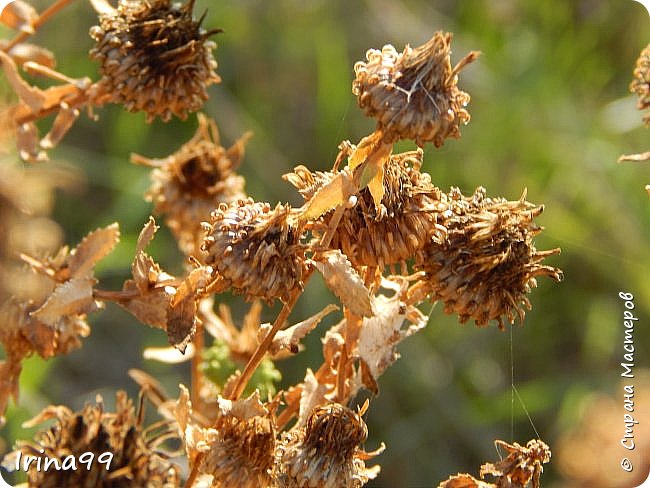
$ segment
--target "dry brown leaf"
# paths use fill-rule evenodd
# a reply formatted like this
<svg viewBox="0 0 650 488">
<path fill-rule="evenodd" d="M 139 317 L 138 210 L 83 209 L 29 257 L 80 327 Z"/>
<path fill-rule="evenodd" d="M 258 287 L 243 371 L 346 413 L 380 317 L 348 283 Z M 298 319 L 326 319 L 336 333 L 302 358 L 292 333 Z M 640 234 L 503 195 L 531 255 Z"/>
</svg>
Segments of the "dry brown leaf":
<svg viewBox="0 0 650 488">
<path fill-rule="evenodd" d="M 360 330 L 357 349 L 359 358 L 365 362 L 369 372 L 376 383 L 377 379 L 399 356 L 395 348 L 402 340 L 420 330 L 426 326 L 427 320 L 416 307 L 405 305 L 400 299 L 400 292 L 389 298 L 383 295 L 377 295 L 374 302 L 375 313 L 373 317 L 363 319 L 363 324 Z M 411 323 L 408 327 L 402 328 L 407 318 Z"/>
<path fill-rule="evenodd" d="M 92 277 L 94 268 L 97 262 L 110 253 L 119 241 L 120 232 L 118 223 L 114 223 L 106 227 L 98 229 L 85 236 L 78 246 L 70 252 L 70 256 L 68 261 L 71 278 L 88 278 Z"/>
<path fill-rule="evenodd" d="M 93 297 L 93 286 L 96 281 L 92 278 L 74 278 L 57 286 L 53 292 L 42 306 L 30 314 L 48 326 L 55 327 L 60 323 L 62 317 L 74 315 L 83 315 L 97 310 L 98 306 Z"/>
<path fill-rule="evenodd" d="M 184 353 L 196 330 L 196 319 L 197 301 L 193 295 L 189 295 L 173 307 L 170 302 L 167 314 L 167 327 L 166 329 L 169 343 L 175 347 L 182 353 Z"/>
<path fill-rule="evenodd" d="M 150 290 L 147 294 L 142 294 L 134 280 L 129 280 L 124 283 L 123 290 L 126 294 L 133 293 L 133 296 L 128 299 L 118 301 L 117 303 L 137 318 L 140 322 L 163 330 L 167 330 L 167 309 L 170 303 L 171 297 L 166 291 L 164 287 Z"/>
<path fill-rule="evenodd" d="M 34 26 L 39 16 L 36 10 L 29 4 L 21 0 L 14 0 L 7 3 L 0 12 L 0 22 L 6 26 L 16 30 L 32 35 L 35 31 Z"/>
<path fill-rule="evenodd" d="M 260 400 L 259 391 L 256 390 L 247 398 L 234 401 L 224 398 L 220 395 L 217 399 L 217 403 L 220 415 L 225 416 L 232 416 L 244 420 L 258 416 L 265 416 L 268 414 L 268 410 Z"/>
<path fill-rule="evenodd" d="M 363 138 L 356 147 L 348 159 L 349 168 L 352 170 L 356 168 L 362 164 L 369 158 L 371 154 L 375 152 L 377 147 L 381 142 L 383 135 L 382 131 L 376 131 L 371 134 Z"/>
<path fill-rule="evenodd" d="M 350 177 L 347 172 L 340 172 L 329 182 L 317 191 L 314 195 L 308 202 L 299 217 L 304 220 L 313 220 L 317 219 L 324 214 L 340 205 L 344 205 L 351 196 L 355 194 L 357 190 Z"/>
<path fill-rule="evenodd" d="M 310 368 L 307 368 L 300 400 L 300 408 L 297 425 L 294 427 L 299 428 L 306 424 L 310 414 L 316 406 L 320 405 L 329 401 L 326 396 L 332 389 L 332 385 L 324 384 L 320 383 Z"/>
<path fill-rule="evenodd" d="M 151 242 L 155 234 L 160 227 L 156 225 L 154 217 L 150 216 L 147 222 L 140 233 L 137 241 L 136 250 L 136 255 L 144 251 L 148 246 Z"/>
<path fill-rule="evenodd" d="M 344 306 L 357 315 L 370 318 L 373 314 L 372 302 L 370 293 L 363 283 L 362 279 L 355 270 L 345 255 L 338 250 L 332 250 L 317 254 L 312 262 L 322 275 L 328 287 L 341 301 Z"/>
<path fill-rule="evenodd" d="M 269 348 L 269 353 L 274 356 L 284 350 L 288 351 L 294 354 L 299 353 L 300 342 L 305 336 L 319 324 L 323 317 L 335 310 L 339 310 L 337 306 L 330 304 L 317 314 L 305 320 L 286 329 L 279 331 L 275 336 Z M 266 331 L 262 334 L 266 336 Z M 262 332 L 262 327 L 259 331 Z"/>
</svg>

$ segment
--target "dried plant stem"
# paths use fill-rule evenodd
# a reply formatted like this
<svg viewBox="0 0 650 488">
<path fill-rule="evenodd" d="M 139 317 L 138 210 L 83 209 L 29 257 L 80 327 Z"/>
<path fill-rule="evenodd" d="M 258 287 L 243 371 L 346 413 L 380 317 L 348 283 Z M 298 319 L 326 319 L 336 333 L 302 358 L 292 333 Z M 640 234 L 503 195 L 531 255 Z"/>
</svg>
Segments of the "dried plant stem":
<svg viewBox="0 0 650 488">
<path fill-rule="evenodd" d="M 119 303 L 120 302 L 131 299 L 136 298 L 140 296 L 140 291 L 136 289 L 132 290 L 124 291 L 115 291 L 109 290 L 93 289 L 93 296 L 95 299 L 102 300 Z"/>
<path fill-rule="evenodd" d="M 205 342 L 203 325 L 200 320 L 197 320 L 195 333 L 193 339 L 194 353 L 191 360 L 191 398 L 192 404 L 197 406 L 197 408 L 202 405 L 203 402 L 200 394 L 203 384 L 203 375 L 200 369 Z"/>
<path fill-rule="evenodd" d="M 34 23 L 33 27 L 35 31 L 44 24 L 57 13 L 74 0 L 58 0 L 41 13 Z M 17 45 L 25 40 L 30 34 L 24 31 L 22 31 L 2 49 L 7 52 Z"/>
<path fill-rule="evenodd" d="M 259 365 L 270 346 L 276 334 L 285 324 L 302 290 L 298 288 L 292 292 L 290 297 L 284 304 L 271 329 L 255 351 L 238 380 L 230 397 L 231 401 L 239 399 L 252 375 Z"/>
</svg>

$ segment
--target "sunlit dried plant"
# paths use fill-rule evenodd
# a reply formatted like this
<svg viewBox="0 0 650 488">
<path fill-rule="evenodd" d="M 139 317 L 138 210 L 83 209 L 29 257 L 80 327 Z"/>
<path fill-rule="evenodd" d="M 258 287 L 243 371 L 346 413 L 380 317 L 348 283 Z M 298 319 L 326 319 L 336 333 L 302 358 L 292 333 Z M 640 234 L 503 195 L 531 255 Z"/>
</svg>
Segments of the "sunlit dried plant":
<svg viewBox="0 0 650 488">
<path fill-rule="evenodd" d="M 634 78 L 630 85 L 630 91 L 638 95 L 637 108 L 642 111 L 650 109 L 650 44 L 643 49 L 638 58 L 636 64 L 633 74 Z M 634 162 L 650 161 L 650 150 L 643 153 L 623 155 L 619 158 L 619 162 L 629 161 Z M 643 117 L 643 121 L 646 128 L 650 127 L 650 114 L 646 113 Z M 650 184 L 644 187 L 650 196 Z"/>
<path fill-rule="evenodd" d="M 66 407 L 48 407 L 38 420 L 56 416 L 54 428 L 37 436 L 36 443 L 19 443 L 14 454 L 39 452 L 54 459 L 84 451 L 114 453 L 115 470 L 77 474 L 71 479 L 29 471 L 29 486 L 87 486 L 91 475 L 99 486 L 181 486 L 252 487 L 360 487 L 379 475 L 379 465 L 366 466 L 385 446 L 366 452 L 368 402 L 352 407 L 360 390 L 378 393 L 380 377 L 399 356 L 396 348 L 401 341 L 426 327 L 429 318 L 419 307 L 426 302 L 443 302 L 445 311 L 483 327 L 494 321 L 501 330 L 523 318 L 532 305 L 528 297 L 540 275 L 560 281 L 561 271 L 542 262 L 560 250 L 538 251 L 532 240 L 543 229 L 534 221 L 544 207 L 527 202 L 525 193 L 516 201 L 488 196 L 482 187 L 470 196 L 440 190 L 421 169 L 426 142 L 439 148 L 448 137 L 460 138 L 460 126 L 469 122 L 468 95 L 457 86 L 459 72 L 479 55 L 472 51 L 451 67 L 450 33 L 439 32 L 419 48 L 406 47 L 401 53 L 391 46 L 368 51 L 367 62 L 357 62 L 352 90 L 365 114 L 377 120 L 376 130 L 356 143 L 343 141 L 330 171 L 312 171 L 302 164 L 284 176 L 305 199 L 301 207 L 255 201 L 244 193 L 244 178 L 236 173 L 244 153 L 247 134 L 227 149 L 221 146 L 216 122 L 200 113 L 197 133 L 175 153 L 159 160 L 133 155 L 131 161 L 152 168 L 152 184 L 146 195 L 171 230 L 185 259 L 181 276 L 169 275 L 146 251 L 158 228 L 152 216 L 144 225 L 136 244 L 130 275 L 120 290 L 104 290 L 94 275 L 94 267 L 119 241 L 118 223 L 90 232 L 75 249 L 22 250 L 21 259 L 46 282 L 39 292 L 21 296 L 1 287 L 4 320 L 0 335 L 7 357 L 1 364 L 0 411 L 3 415 L 10 395 L 16 400 L 22 361 L 34 352 L 47 359 L 82 346 L 82 339 L 92 331 L 87 319 L 108 301 L 118 304 L 144 324 L 163 330 L 171 347 L 147 349 L 144 356 L 168 362 L 191 361 L 191 386 L 170 397 L 144 371 L 131 373 L 164 418 L 165 431 L 152 439 L 123 393 L 118 393 L 116 414 L 105 413 L 101 401 L 75 414 Z M 20 1 L 0 20 L 22 33 L 0 45 L 0 63 L 20 100 L 1 114 L 4 124 L 14 130 L 20 157 L 32 161 L 45 159 L 44 149 L 52 148 L 72 125 L 80 110 L 117 102 L 130 111 L 144 111 L 147 119 L 182 117 L 200 109 L 208 96 L 206 86 L 218 82 L 211 35 L 192 16 L 194 1 L 179 6 L 166 0 L 120 0 L 116 8 L 101 0 L 92 0 L 100 21 L 90 32 L 97 44 L 89 54 L 100 63 L 100 80 L 70 79 L 54 71 L 54 55 L 25 43 L 25 38 L 67 4 L 60 0 L 41 15 Z M 440 484 L 445 487 L 539 486 L 542 465 L 550 460 L 550 449 L 539 439 L 524 446 L 496 441 L 508 454 L 502 461 L 482 466 L 480 474 L 496 477 L 495 485 L 460 474 Z M 278 361 L 304 350 L 303 339 L 328 315 L 340 309 L 339 321 L 322 335 L 322 365 L 306 371 L 303 380 L 285 389 L 277 389 Z M 290 313 L 315 272 L 339 300 L 289 326 Z M 181 441 L 188 469 L 175 466 L 158 450 L 161 440 L 173 435 Z M 254 303 L 240 325 L 219 295 L 229 290 Z M 30 86 L 21 77 L 18 67 L 50 76 L 63 84 L 43 90 Z M 282 304 L 273 323 L 261 323 L 261 302 Z M 35 122 L 50 113 L 57 113 L 49 134 L 40 140 Z M 408 139 L 418 148 L 394 154 L 393 143 Z M 0 178 L 0 197 L 13 202 L 15 196 Z M 0 229 L 8 228 L 10 219 L 0 207 Z"/>
</svg>

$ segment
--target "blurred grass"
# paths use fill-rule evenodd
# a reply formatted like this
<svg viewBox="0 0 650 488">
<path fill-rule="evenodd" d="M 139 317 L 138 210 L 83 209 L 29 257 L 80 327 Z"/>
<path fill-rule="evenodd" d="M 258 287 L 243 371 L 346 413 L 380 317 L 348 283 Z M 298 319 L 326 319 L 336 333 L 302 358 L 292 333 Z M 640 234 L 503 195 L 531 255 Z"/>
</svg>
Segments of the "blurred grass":
<svg viewBox="0 0 650 488">
<path fill-rule="evenodd" d="M 472 118 L 459 141 L 449 141 L 439 150 L 426 146 L 424 168 L 444 191 L 455 185 L 468 194 L 481 184 L 491 195 L 517 199 L 527 187 L 529 200 L 547 206 L 539 220 L 547 229 L 537 240 L 538 249 L 562 247 L 562 254 L 548 261 L 564 269 L 565 281 L 558 285 L 542 280 L 531 296 L 533 307 L 524 324 L 508 333 L 459 325 L 435 306 L 428 328 L 399 347 L 403 358 L 380 379 L 381 392 L 366 415 L 369 427 L 368 451 L 385 442 L 389 449 L 376 460 L 383 466 L 380 478 L 367 486 L 402 487 L 433 486 L 455 472 L 477 473 L 481 462 L 495 459 L 494 438 L 523 442 L 536 436 L 525 409 L 542 438 L 551 445 L 579 420 L 581 398 L 595 390 L 615 393 L 623 354 L 620 291 L 634 293 L 638 317 L 650 318 L 650 263 L 647 252 L 650 235 L 650 201 L 642 186 L 650 181 L 650 165 L 615 163 L 620 154 L 649 150 L 648 138 L 628 89 L 635 58 L 646 43 L 649 19 L 639 3 L 590 0 L 531 2 L 500 0 L 426 1 L 422 0 L 345 2 L 341 0 L 208 2 L 197 0 L 197 14 L 208 8 L 205 26 L 223 28 L 216 54 L 223 83 L 211 88 L 205 111 L 217 120 L 226 147 L 247 130 L 254 131 L 241 171 L 247 178 L 247 190 L 256 200 L 300 202 L 298 197 L 279 176 L 301 162 L 314 169 L 329 169 L 342 139 L 356 142 L 374 128 L 374 123 L 363 117 L 350 90 L 355 61 L 365 59 L 365 51 L 391 42 L 399 51 L 407 42 L 416 47 L 440 29 L 454 32 L 452 62 L 472 48 L 483 51 L 479 60 L 462 72 L 459 85 L 473 96 L 469 108 Z M 192 135 L 196 121 L 145 124 L 142 115 L 129 114 L 116 107 L 98 109 L 98 123 L 83 117 L 52 156 L 80 167 L 89 179 L 84 194 L 60 195 L 56 215 L 72 245 L 90 230 L 117 220 L 122 228 L 122 242 L 100 267 L 102 287 L 116 289 L 127 275 L 137 235 L 151 208 L 141 197 L 148 184 L 148 171 L 127 162 L 131 151 L 155 158 L 169 154 Z M 50 401 L 78 408 L 98 392 L 133 386 L 125 372 L 139 366 L 157 375 L 174 395 L 179 382 L 189 382 L 185 367 L 167 368 L 140 359 L 143 345 L 164 345 L 164 335 L 137 324 L 117 307 L 92 317 L 93 331 L 82 349 L 58 360 L 44 382 L 25 379 L 42 365 L 27 365 L 21 386 L 21 407 L 35 412 Z M 79 1 L 43 29 L 34 39 L 56 52 L 61 72 L 75 76 L 98 76 L 86 54 L 92 43 L 86 32 L 95 21 L 89 5 Z M 309 337 L 307 352 L 280 365 L 286 384 L 300 380 L 306 367 L 318 367 L 321 335 L 329 321 Z M 311 283 L 293 315 L 297 321 L 316 311 L 331 297 L 319 281 Z M 162 228 L 150 252 L 173 272 L 179 270 L 179 255 L 168 233 Z M 638 366 L 648 365 L 650 334 L 646 326 L 635 330 Z M 10 414 L 10 424 L 1 432 L 10 442 L 27 435 L 17 427 L 23 416 Z M 544 486 L 567 486 L 552 462 L 544 473 Z M 523 404 L 512 397 L 511 370 Z M 246 308 L 234 299 L 235 316 L 241 316 Z"/>
</svg>

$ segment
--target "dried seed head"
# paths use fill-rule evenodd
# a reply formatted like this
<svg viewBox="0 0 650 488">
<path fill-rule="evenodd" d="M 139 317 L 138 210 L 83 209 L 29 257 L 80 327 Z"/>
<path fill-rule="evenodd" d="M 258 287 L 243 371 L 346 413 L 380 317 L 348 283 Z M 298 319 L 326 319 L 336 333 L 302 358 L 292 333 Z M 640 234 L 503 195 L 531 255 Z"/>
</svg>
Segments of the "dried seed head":
<svg viewBox="0 0 650 488">
<path fill-rule="evenodd" d="M 357 62 L 354 67 L 356 77 L 353 83 L 353 92 L 358 98 L 358 102 L 365 114 L 378 120 L 378 128 L 384 132 L 384 140 L 389 143 L 402 139 L 412 139 L 421 147 L 427 142 L 432 142 L 439 148 L 447 137 L 460 138 L 459 126 L 470 121 L 470 115 L 465 108 L 471 97 L 457 87 L 457 74 L 466 65 L 476 59 L 479 53 L 472 51 L 452 68 L 450 60 L 451 33 L 437 32 L 428 42 L 414 49 L 407 45 L 400 55 L 391 44 L 384 46 L 381 51 L 372 49 L 366 53 L 367 62 Z"/>
<path fill-rule="evenodd" d="M 645 110 L 650 108 L 650 43 L 643 50 L 636 62 L 634 73 L 634 79 L 630 85 L 630 91 L 636 93 L 639 98 L 637 104 L 637 108 L 640 110 Z M 646 114 L 643 119 L 646 126 L 650 126 L 650 114 Z"/>
<path fill-rule="evenodd" d="M 216 426 L 218 433 L 218 441 L 212 444 L 211 449 L 205 461 L 202 471 L 211 474 L 213 478 L 213 486 L 228 487 L 255 488 L 272 486 L 271 473 L 274 461 L 275 439 L 275 429 L 271 420 L 268 416 L 254 416 L 246 419 L 231 415 L 220 418 Z"/>
<path fill-rule="evenodd" d="M 484 188 L 478 188 L 473 196 L 466 198 L 455 188 L 448 194 L 450 207 L 444 223 L 449 235 L 443 244 L 433 242 L 418 256 L 417 265 L 427 273 L 423 284 L 433 300 L 442 300 L 445 305 L 445 313 L 457 313 L 462 324 L 472 317 L 478 326 L 486 326 L 490 320 L 498 320 L 500 330 L 505 327 L 505 321 L 513 323 L 516 317 L 523 321 L 525 313 L 524 308 L 530 309 L 531 305 L 526 295 L 537 285 L 536 276 L 548 276 L 559 282 L 563 278 L 560 269 L 540 264 L 546 256 L 558 253 L 559 249 L 548 251 L 537 251 L 533 243 L 533 237 L 543 229 L 532 221 L 544 208 L 525 201 L 524 196 L 518 201 L 486 198 Z"/>
<path fill-rule="evenodd" d="M 305 245 L 301 244 L 302 230 L 301 224 L 294 224 L 290 220 L 291 207 L 278 204 L 273 210 L 268 203 L 261 203 L 249 199 L 239 201 L 230 205 L 222 204 L 213 212 L 202 247 L 207 253 L 206 264 L 212 265 L 221 277 L 238 293 L 243 293 L 248 301 L 259 297 L 271 303 L 276 298 L 287 299 L 292 291 L 302 286 L 302 278 L 305 267 Z"/>
<path fill-rule="evenodd" d="M 55 469 L 53 464 L 47 469 L 36 469 L 37 464 L 32 462 L 28 471 L 29 486 L 49 488 L 59 488 L 65 486 L 91 486 L 101 488 L 120 486 L 157 486 L 165 488 L 179 487 L 180 481 L 178 467 L 168 462 L 164 455 L 156 451 L 156 440 L 147 440 L 141 425 L 141 415 L 136 415 L 133 404 L 122 390 L 116 394 L 116 413 L 105 412 L 100 398 L 97 405 L 88 405 L 79 412 L 73 412 L 65 406 L 49 406 L 30 423 L 34 425 L 55 417 L 56 423 L 50 428 L 37 434 L 35 443 L 19 443 L 15 456 L 20 452 L 24 460 L 27 455 L 42 458 L 41 467 L 47 459 L 57 461 L 59 467 L 63 466 L 63 460 L 73 455 L 79 464 L 81 455 L 89 452 L 95 455 L 87 470 L 85 464 L 75 469 Z M 110 452 L 113 456 L 108 469 L 105 463 L 99 462 L 99 456 Z"/>
<path fill-rule="evenodd" d="M 100 71 L 103 76 L 94 88 L 92 97 L 95 104 L 110 102 L 122 104 L 130 112 L 145 111 L 149 122 L 157 116 L 168 122 L 173 115 L 185 119 L 188 113 L 199 110 L 208 97 L 206 87 L 221 80 L 215 72 L 217 64 L 212 54 L 217 45 L 207 38 L 218 31 L 205 32 L 192 17 L 193 0 L 183 5 L 173 4 L 168 0 L 120 0 L 116 10 L 99 14 L 100 25 L 91 28 L 90 35 L 98 43 L 90 52 L 90 56 L 101 63 Z"/>
<path fill-rule="evenodd" d="M 366 457 L 359 447 L 366 440 L 368 432 L 366 425 L 360 416 L 351 410 L 339 404 L 332 403 L 314 408 L 304 427 L 286 433 L 276 451 L 276 476 L 280 486 L 288 488 L 317 487 L 342 487 L 355 488 L 363 486 L 369 479 L 373 479 L 378 473 L 378 467 L 366 468 L 364 461 Z"/>
<path fill-rule="evenodd" d="M 185 144 L 176 152 L 165 159 L 155 160 L 134 156 L 133 161 L 155 168 L 151 175 L 152 184 L 147 193 L 147 198 L 154 202 L 154 212 L 166 214 L 166 222 L 174 234 L 182 251 L 188 255 L 196 255 L 198 250 L 197 242 L 202 234 L 201 222 L 209 220 L 210 213 L 221 203 L 229 203 L 245 198 L 244 188 L 245 180 L 235 172 L 244 155 L 244 146 L 247 136 L 242 137 L 227 150 L 219 144 L 219 136 L 216 124 L 205 116 L 199 114 L 199 127 L 193 138 Z"/>
<path fill-rule="evenodd" d="M 410 259 L 432 239 L 440 243 L 445 229 L 438 224 L 443 209 L 440 190 L 432 185 L 429 174 L 420 172 L 423 152 L 419 150 L 392 155 L 384 168 L 383 182 L 384 192 L 381 207 L 377 210 L 368 187 L 363 188 L 356 197 L 356 204 L 345 210 L 330 243 L 330 249 L 340 249 L 355 267 L 364 266 L 384 266 L 403 262 Z M 297 167 L 294 173 L 287 175 L 286 179 L 294 185 L 307 201 L 313 196 L 318 188 L 323 186 L 334 177 L 334 173 L 311 173 L 303 167 Z M 323 225 L 329 225 L 333 215 L 332 211 L 322 217 Z"/>
</svg>

